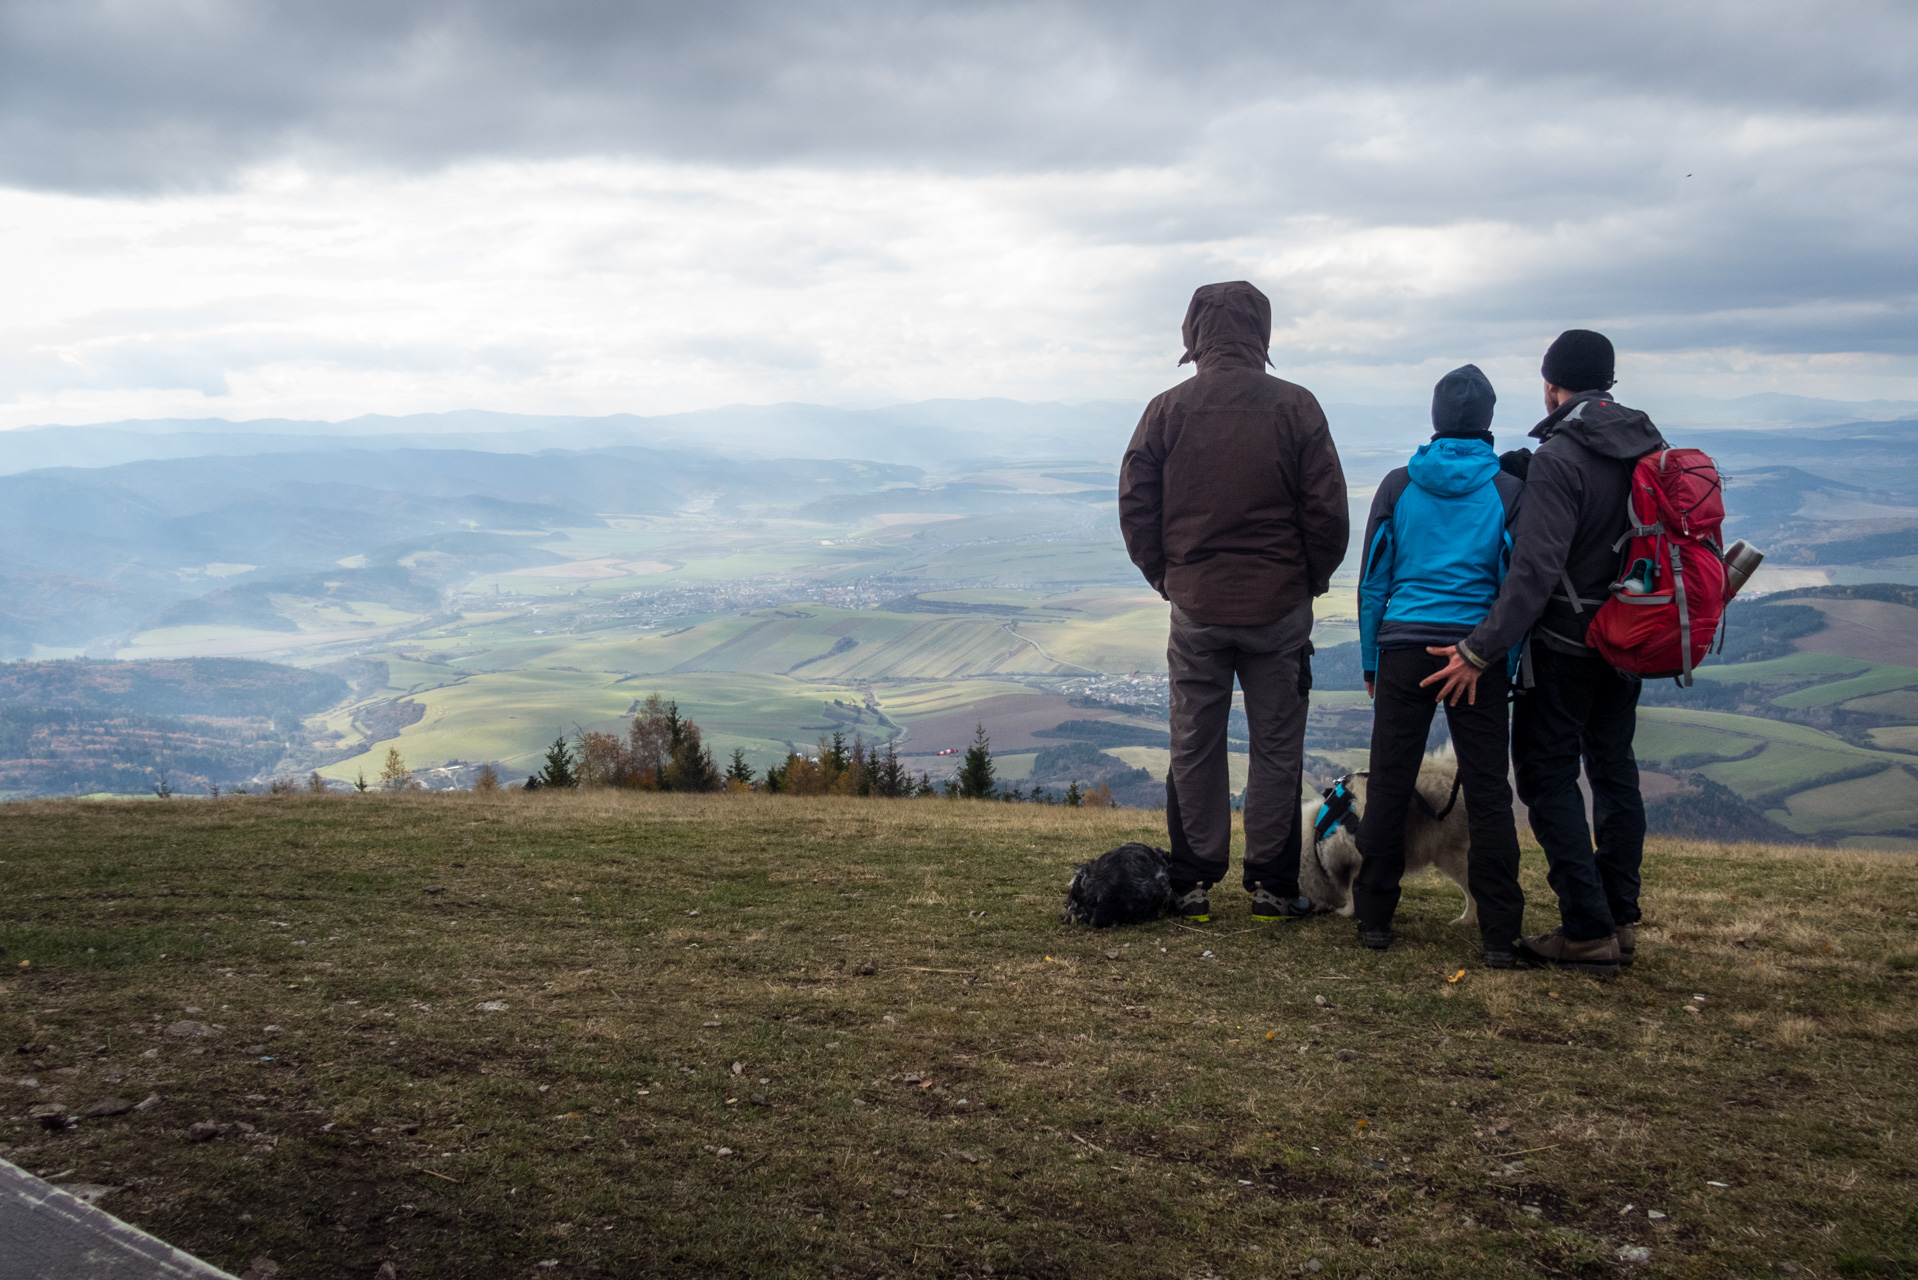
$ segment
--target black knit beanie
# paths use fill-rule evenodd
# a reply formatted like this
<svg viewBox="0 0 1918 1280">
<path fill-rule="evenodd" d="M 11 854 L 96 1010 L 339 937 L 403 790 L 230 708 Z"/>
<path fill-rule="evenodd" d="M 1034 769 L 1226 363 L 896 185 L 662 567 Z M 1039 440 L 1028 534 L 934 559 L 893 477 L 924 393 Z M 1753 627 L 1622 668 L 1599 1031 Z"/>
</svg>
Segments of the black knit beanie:
<svg viewBox="0 0 1918 1280">
<path fill-rule="evenodd" d="M 1493 416 L 1496 395 L 1488 379 L 1476 365 L 1468 364 L 1445 375 L 1435 386 L 1432 404 L 1432 422 L 1435 438 L 1448 437 L 1477 438 L 1491 444 L 1492 436 L 1489 429 Z"/>
<path fill-rule="evenodd" d="M 1551 345 L 1544 358 L 1541 372 L 1546 381 L 1567 391 L 1573 392 L 1609 390 L 1614 382 L 1615 353 L 1612 343 L 1602 334 L 1590 330 L 1574 329 L 1563 332 Z"/>
</svg>

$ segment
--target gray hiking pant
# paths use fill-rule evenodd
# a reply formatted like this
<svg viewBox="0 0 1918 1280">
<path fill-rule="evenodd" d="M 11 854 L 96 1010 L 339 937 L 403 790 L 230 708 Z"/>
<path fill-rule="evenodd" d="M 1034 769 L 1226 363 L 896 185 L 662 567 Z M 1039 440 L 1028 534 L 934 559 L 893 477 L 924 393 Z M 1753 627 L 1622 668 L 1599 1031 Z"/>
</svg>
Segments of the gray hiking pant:
<svg viewBox="0 0 1918 1280">
<path fill-rule="evenodd" d="M 1167 788 L 1171 880 L 1178 885 L 1221 882 L 1228 875 L 1231 822 L 1227 732 L 1235 676 L 1244 696 L 1252 756 L 1244 806 L 1246 840 L 1244 882 L 1249 890 L 1254 881 L 1287 898 L 1298 896 L 1300 793 L 1310 671 L 1312 612 L 1309 603 L 1276 622 L 1254 627 L 1209 626 L 1191 621 L 1174 605 L 1168 643 L 1171 706 L 1171 760 Z"/>
</svg>

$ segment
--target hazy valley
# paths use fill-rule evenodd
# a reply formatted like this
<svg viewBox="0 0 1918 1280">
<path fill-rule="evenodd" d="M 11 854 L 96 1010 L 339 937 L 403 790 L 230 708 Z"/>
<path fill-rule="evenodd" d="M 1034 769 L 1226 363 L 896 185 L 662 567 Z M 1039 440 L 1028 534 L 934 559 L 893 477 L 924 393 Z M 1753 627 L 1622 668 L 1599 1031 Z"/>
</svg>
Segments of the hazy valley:
<svg viewBox="0 0 1918 1280">
<path fill-rule="evenodd" d="M 0 667 L 0 790 L 20 794 L 249 786 L 316 771 L 339 786 L 376 773 L 395 746 L 428 786 L 465 785 L 482 763 L 521 778 L 556 736 L 612 726 L 655 689 L 688 709 L 722 757 L 738 747 L 760 769 L 832 732 L 886 740 L 935 777 L 983 722 L 1006 777 L 1049 784 L 1106 776 L 1134 803 L 1149 803 L 1164 771 L 1163 604 L 1140 584 L 1118 541 L 1113 499 L 1117 463 L 1136 405 L 1054 406 L 982 400 L 853 412 L 787 405 L 663 419 L 523 419 L 474 413 L 345 423 L 158 423 L 0 433 Z M 1730 477 L 1731 530 L 1772 553 L 1752 596 L 1735 611 L 1725 658 L 1691 691 L 1649 688 L 1639 742 L 1652 796 L 1730 831 L 1918 848 L 1918 603 L 1907 586 L 1918 583 L 1918 421 L 1834 421 L 1856 406 L 1737 405 L 1667 432 L 1713 451 Z M 1355 763 L 1370 726 L 1353 653 L 1351 558 L 1320 608 L 1318 692 L 1310 745 L 1319 774 Z M 1360 521 L 1377 479 L 1423 438 L 1416 410 L 1331 406 Z M 168 659 L 167 680 L 111 664 Z M 1500 422 L 1502 447 L 1517 444 L 1518 424 Z"/>
</svg>

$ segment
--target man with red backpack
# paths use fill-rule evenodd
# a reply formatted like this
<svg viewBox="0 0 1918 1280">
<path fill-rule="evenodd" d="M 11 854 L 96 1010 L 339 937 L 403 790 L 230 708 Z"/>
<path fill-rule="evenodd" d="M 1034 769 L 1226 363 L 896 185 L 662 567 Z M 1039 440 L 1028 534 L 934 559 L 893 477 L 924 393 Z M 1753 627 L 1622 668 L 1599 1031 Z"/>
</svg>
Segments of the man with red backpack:
<svg viewBox="0 0 1918 1280">
<path fill-rule="evenodd" d="M 1529 434 L 1541 442 L 1535 454 L 1506 455 L 1506 463 L 1525 472 L 1526 487 L 1513 528 L 1512 563 L 1489 613 L 1464 640 L 1430 651 L 1449 660 L 1423 684 L 1439 684 L 1439 700 L 1476 699 L 1479 675 L 1529 636 L 1514 713 L 1512 745 L 1518 793 L 1547 859 L 1549 881 L 1559 900 L 1562 924 L 1554 933 L 1522 938 L 1514 949 L 1514 963 L 1565 966 L 1604 977 L 1634 958 L 1645 819 L 1633 744 L 1640 683 L 1588 646 L 1588 629 L 1619 576 L 1621 549 L 1637 522 L 1627 514 L 1636 463 L 1667 446 L 1650 418 L 1611 399 L 1615 354 L 1609 339 L 1591 330 L 1569 330 L 1552 343 L 1542 363 L 1548 414 Z M 1596 846 L 1579 785 L 1581 758 L 1591 787 Z"/>
</svg>

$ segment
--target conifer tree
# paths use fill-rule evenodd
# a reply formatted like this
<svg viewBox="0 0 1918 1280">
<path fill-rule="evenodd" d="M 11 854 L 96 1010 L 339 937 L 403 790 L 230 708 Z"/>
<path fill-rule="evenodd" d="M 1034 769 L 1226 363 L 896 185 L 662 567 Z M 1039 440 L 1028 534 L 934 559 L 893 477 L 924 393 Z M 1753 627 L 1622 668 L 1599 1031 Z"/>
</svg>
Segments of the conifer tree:
<svg viewBox="0 0 1918 1280">
<path fill-rule="evenodd" d="M 871 754 L 869 766 L 873 776 L 872 789 L 874 794 L 885 797 L 899 797 L 913 794 L 914 788 L 913 779 L 902 763 L 897 753 L 895 740 L 888 738 L 883 757 L 876 748 Z"/>
<path fill-rule="evenodd" d="M 710 750 L 703 746 L 701 732 L 695 722 L 680 715 L 676 703 L 668 703 L 671 734 L 671 752 L 665 780 L 665 790 L 703 792 L 716 790 L 723 786 L 723 779 Z"/>
<path fill-rule="evenodd" d="M 968 748 L 957 775 L 957 793 L 960 798 L 983 799 L 992 797 L 995 786 L 994 768 L 989 743 L 983 724 L 978 723 L 974 743 Z"/>
<path fill-rule="evenodd" d="M 754 778 L 753 771 L 746 761 L 743 748 L 735 747 L 725 774 L 728 783 L 736 781 L 748 786 L 752 785 Z"/>
<path fill-rule="evenodd" d="M 578 786 L 578 781 L 569 747 L 563 737 L 557 737 L 546 754 L 546 764 L 536 776 L 540 787 L 574 788 Z"/>
<path fill-rule="evenodd" d="M 822 768 L 826 763 L 826 759 L 829 751 L 831 763 L 830 774 L 834 778 L 847 771 L 850 761 L 846 747 L 843 730 L 835 729 L 832 734 L 829 748 L 822 739 Z"/>
</svg>

